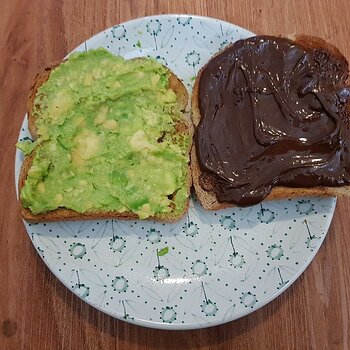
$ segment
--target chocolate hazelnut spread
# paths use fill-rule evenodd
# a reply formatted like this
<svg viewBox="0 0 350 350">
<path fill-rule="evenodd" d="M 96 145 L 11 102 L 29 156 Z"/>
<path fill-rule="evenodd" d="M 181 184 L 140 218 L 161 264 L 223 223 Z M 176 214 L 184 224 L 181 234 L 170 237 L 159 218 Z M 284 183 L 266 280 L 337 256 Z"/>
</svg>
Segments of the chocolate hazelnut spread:
<svg viewBox="0 0 350 350">
<path fill-rule="evenodd" d="M 348 102 L 350 101 L 350 88 L 345 84 L 348 74 L 348 62 L 340 55 L 334 56 L 326 49 L 308 49 L 288 39 L 266 36 L 257 36 L 234 43 L 209 61 L 200 76 L 198 98 L 201 119 L 195 134 L 195 142 L 197 157 L 202 174 L 199 180 L 204 189 L 214 191 L 219 202 L 227 202 L 240 205 L 252 205 L 260 202 L 270 193 L 273 186 L 301 187 L 326 186 L 342 186 L 350 183 L 350 139 Z"/>
</svg>

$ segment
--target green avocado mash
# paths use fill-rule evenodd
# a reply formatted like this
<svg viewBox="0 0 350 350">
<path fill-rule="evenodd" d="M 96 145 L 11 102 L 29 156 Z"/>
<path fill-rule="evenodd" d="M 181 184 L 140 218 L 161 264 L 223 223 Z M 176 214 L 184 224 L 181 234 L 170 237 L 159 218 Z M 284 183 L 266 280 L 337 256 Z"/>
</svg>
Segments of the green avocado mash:
<svg viewBox="0 0 350 350">
<path fill-rule="evenodd" d="M 168 86 L 169 72 L 161 65 L 152 59 L 132 60 L 127 61 L 101 48 L 83 53 L 74 54 L 64 63 L 53 70 L 48 81 L 40 87 L 36 96 L 34 114 L 39 137 L 33 145 L 27 142 L 21 142 L 16 146 L 29 155 L 34 149 L 35 155 L 24 186 L 20 194 L 23 205 L 36 214 L 64 207 L 81 213 L 99 211 L 132 211 L 142 218 L 172 212 L 179 213 L 183 211 L 187 196 L 188 147 L 190 139 L 187 133 L 176 133 L 175 124 L 181 117 L 180 108 L 176 101 L 176 95 Z"/>
</svg>

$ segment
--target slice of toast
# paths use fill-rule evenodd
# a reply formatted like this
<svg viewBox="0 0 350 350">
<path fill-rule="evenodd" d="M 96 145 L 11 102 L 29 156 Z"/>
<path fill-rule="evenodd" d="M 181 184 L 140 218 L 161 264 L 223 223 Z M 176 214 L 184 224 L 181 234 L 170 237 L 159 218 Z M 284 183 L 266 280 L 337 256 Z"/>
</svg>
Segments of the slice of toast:
<svg viewBox="0 0 350 350">
<path fill-rule="evenodd" d="M 123 220 L 139 219 L 138 215 L 130 211 L 123 212 L 111 211 L 91 211 L 84 213 L 80 213 L 73 210 L 62 207 L 50 211 L 37 214 L 33 214 L 29 209 L 23 206 L 21 200 L 19 200 L 21 216 L 27 221 L 32 222 L 65 221 L 63 220 L 87 220 L 110 219 L 125 219 Z M 177 97 L 177 102 L 180 108 L 182 115 L 182 120 L 177 123 L 175 127 L 178 132 L 188 134 L 191 141 L 193 136 L 193 126 L 190 115 L 189 100 L 187 89 L 177 76 L 169 70 L 168 87 L 174 91 Z M 36 125 L 35 121 L 35 117 L 32 112 L 34 107 L 35 98 L 38 90 L 49 78 L 51 73 L 54 69 L 66 61 L 60 61 L 52 64 L 36 76 L 28 98 L 28 124 L 29 130 L 34 140 L 38 137 Z M 192 184 L 190 165 L 188 165 L 187 180 L 187 197 L 186 204 L 182 213 L 176 213 L 173 211 L 169 213 L 162 213 L 147 218 L 147 220 L 152 220 L 168 222 L 173 222 L 178 220 L 185 214 L 188 209 L 189 203 L 189 197 Z M 20 172 L 18 187 L 20 193 L 24 185 L 35 154 L 35 149 L 30 155 L 25 157 Z M 192 140 L 187 150 L 189 155 L 192 144 Z M 135 58 L 139 60 L 144 58 Z M 173 196 L 175 199 L 176 192 Z"/>
<path fill-rule="evenodd" d="M 191 154 L 191 165 L 192 179 L 196 195 L 205 210 L 217 210 L 235 206 L 234 204 L 226 202 L 219 202 L 214 192 L 211 189 L 215 183 L 215 178 L 212 176 L 208 176 L 206 180 L 208 183 L 207 190 L 200 185 L 199 178 L 203 173 L 200 168 L 197 157 L 195 144 L 193 143 Z M 279 200 L 307 196 L 333 196 L 350 195 L 350 186 L 335 187 L 319 186 L 307 188 L 296 188 L 277 186 L 272 188 L 272 190 L 265 200 Z M 345 59 L 339 50 L 335 47 L 322 39 L 315 37 L 303 35 L 293 35 L 288 38 L 298 44 L 308 49 L 320 48 L 328 51 L 330 55 L 336 58 Z M 201 117 L 199 109 L 199 83 L 202 73 L 206 66 L 204 66 L 198 74 L 194 86 L 192 96 L 192 120 L 196 128 L 200 121 Z M 348 107 L 350 111 L 350 105 Z"/>
</svg>

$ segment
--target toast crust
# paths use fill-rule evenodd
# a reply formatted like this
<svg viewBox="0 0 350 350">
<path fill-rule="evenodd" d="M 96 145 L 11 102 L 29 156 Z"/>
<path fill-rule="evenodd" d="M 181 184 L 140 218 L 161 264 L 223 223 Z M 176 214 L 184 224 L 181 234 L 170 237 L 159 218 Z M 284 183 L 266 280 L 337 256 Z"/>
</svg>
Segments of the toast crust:
<svg viewBox="0 0 350 350">
<path fill-rule="evenodd" d="M 308 188 L 296 188 L 277 186 L 272 188 L 271 193 L 263 201 L 279 200 L 308 196 L 326 196 L 324 197 L 335 196 L 350 195 L 350 186 L 335 187 L 319 186 Z M 196 195 L 204 209 L 209 210 L 217 210 L 235 206 L 234 204 L 226 202 L 219 202 L 214 192 L 212 191 L 203 189 L 200 184 L 199 179 L 202 174 L 197 158 L 195 144 L 193 143 L 191 151 L 191 165 L 192 179 Z M 294 35 L 296 34 L 287 37 L 302 46 L 309 49 L 318 48 L 322 48 L 328 51 L 333 56 L 341 59 L 345 59 L 341 52 L 335 47 L 322 39 L 316 37 L 304 35 Z M 204 66 L 198 74 L 194 84 L 191 102 L 192 120 L 196 129 L 201 119 L 198 102 L 199 87 L 199 83 L 202 72 L 206 66 Z"/>
<path fill-rule="evenodd" d="M 90 220 L 109 219 L 132 220 L 139 219 L 138 215 L 129 211 L 121 213 L 116 211 L 91 211 L 84 213 L 79 213 L 73 210 L 65 208 L 60 208 L 50 211 L 38 214 L 33 214 L 30 209 L 23 207 L 19 198 L 20 212 L 23 219 L 29 222 L 42 222 L 72 220 Z M 169 82 L 169 86 L 175 93 L 182 112 L 182 121 L 176 125 L 177 130 L 188 133 L 191 141 L 188 150 L 188 154 L 190 154 L 194 130 L 190 115 L 190 108 L 188 92 L 186 88 L 179 78 L 172 72 L 168 69 L 170 73 Z M 53 63 L 35 77 L 34 82 L 30 90 L 27 106 L 28 110 L 28 128 L 34 140 L 38 137 L 37 131 L 35 123 L 35 118 L 32 113 L 36 94 L 41 85 L 48 80 L 53 69 L 66 61 L 64 60 Z M 34 157 L 35 150 L 28 156 L 26 156 L 23 162 L 20 173 L 18 187 L 20 193 L 25 183 L 26 178 Z M 183 212 L 175 216 L 173 213 L 160 214 L 146 219 L 147 220 L 153 220 L 165 222 L 175 222 L 182 218 L 187 211 L 189 206 L 189 197 L 188 198 Z M 187 192 L 190 196 L 190 191 L 192 184 L 192 178 L 190 168 L 188 164 L 187 187 Z"/>
</svg>

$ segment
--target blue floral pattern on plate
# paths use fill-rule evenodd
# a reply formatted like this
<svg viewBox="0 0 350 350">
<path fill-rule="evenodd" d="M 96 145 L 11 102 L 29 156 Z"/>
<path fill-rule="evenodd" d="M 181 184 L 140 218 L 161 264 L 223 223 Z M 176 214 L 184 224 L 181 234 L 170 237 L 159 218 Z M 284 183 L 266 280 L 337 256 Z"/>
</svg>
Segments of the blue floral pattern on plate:
<svg viewBox="0 0 350 350">
<path fill-rule="evenodd" d="M 111 220 L 31 224 L 25 223 L 28 234 L 39 254 L 50 269 L 71 291 L 96 308 L 115 317 L 141 325 L 158 328 L 189 329 L 212 326 L 233 320 L 252 312 L 273 299 L 287 288 L 304 270 L 312 260 L 326 235 L 335 207 L 336 198 L 307 198 L 270 202 L 247 208 L 235 208 L 207 213 L 192 197 L 188 214 L 179 223 L 167 224 L 148 221 L 121 221 Z M 153 57 L 167 66 L 180 77 L 190 92 L 197 73 L 213 54 L 231 42 L 254 35 L 253 33 L 229 23 L 215 19 L 184 15 L 165 15 L 138 19 L 115 26 L 95 35 L 73 51 L 82 51 L 103 46 L 113 53 L 128 58 L 143 56 Z M 30 138 L 26 117 L 20 133 L 20 139 Z M 23 154 L 16 152 L 16 181 L 23 159 Z"/>
</svg>

